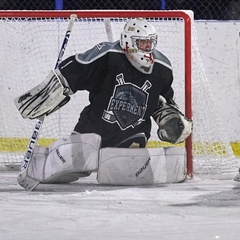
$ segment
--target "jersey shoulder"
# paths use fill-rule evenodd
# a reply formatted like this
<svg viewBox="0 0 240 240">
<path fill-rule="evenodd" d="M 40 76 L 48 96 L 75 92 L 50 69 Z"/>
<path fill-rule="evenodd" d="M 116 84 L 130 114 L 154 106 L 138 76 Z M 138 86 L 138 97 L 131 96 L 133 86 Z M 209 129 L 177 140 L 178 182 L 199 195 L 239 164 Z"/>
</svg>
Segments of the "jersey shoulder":
<svg viewBox="0 0 240 240">
<path fill-rule="evenodd" d="M 124 53 L 124 52 L 119 43 L 119 41 L 115 41 L 117 42 L 101 42 L 97 44 L 92 48 L 83 53 L 80 53 L 76 54 L 76 60 L 81 63 L 86 63 L 84 64 L 90 63 L 104 56 L 109 53 Z"/>
<path fill-rule="evenodd" d="M 153 51 L 154 62 L 158 63 L 165 66 L 166 67 L 172 69 L 172 66 L 170 61 L 163 53 L 162 54 L 159 50 L 155 49 Z"/>
</svg>

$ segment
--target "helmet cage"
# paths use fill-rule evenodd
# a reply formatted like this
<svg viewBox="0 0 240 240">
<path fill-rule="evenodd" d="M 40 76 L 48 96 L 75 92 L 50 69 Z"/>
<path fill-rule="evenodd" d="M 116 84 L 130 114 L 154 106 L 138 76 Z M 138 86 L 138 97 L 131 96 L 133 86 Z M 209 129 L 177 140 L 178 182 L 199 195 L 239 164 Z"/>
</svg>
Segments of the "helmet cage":
<svg viewBox="0 0 240 240">
<path fill-rule="evenodd" d="M 131 38 L 133 48 L 140 52 L 145 53 L 151 53 L 154 48 L 155 50 L 157 43 L 157 35 L 155 34 L 149 34 L 149 36 L 133 36 L 129 37 Z"/>
</svg>

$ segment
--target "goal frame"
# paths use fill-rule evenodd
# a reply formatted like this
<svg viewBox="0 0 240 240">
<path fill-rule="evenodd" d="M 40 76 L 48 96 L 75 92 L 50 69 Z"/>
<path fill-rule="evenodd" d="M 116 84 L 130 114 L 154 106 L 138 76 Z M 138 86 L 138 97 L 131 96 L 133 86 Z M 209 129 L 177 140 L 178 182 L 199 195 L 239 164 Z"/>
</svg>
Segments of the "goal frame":
<svg viewBox="0 0 240 240">
<path fill-rule="evenodd" d="M 192 19 L 189 14 L 187 14 L 188 11 L 181 10 L 171 11 L 166 11 L 136 10 L 132 10 L 128 11 L 124 10 L 102 10 L 98 11 L 94 10 L 68 11 L 11 11 L 0 11 L 0 18 L 24 18 L 28 17 L 41 18 L 47 17 L 48 18 L 68 18 L 72 14 L 76 14 L 78 18 L 115 18 L 119 17 L 124 18 L 178 18 L 182 19 L 184 23 L 184 36 L 185 54 L 184 58 L 185 64 L 184 63 L 185 83 L 185 114 L 188 119 L 192 119 L 192 68 L 191 51 L 192 47 L 191 38 L 192 30 L 191 25 Z M 193 165 L 192 142 L 192 134 L 185 141 L 186 154 L 187 162 L 187 174 L 191 179 L 193 176 Z"/>
</svg>

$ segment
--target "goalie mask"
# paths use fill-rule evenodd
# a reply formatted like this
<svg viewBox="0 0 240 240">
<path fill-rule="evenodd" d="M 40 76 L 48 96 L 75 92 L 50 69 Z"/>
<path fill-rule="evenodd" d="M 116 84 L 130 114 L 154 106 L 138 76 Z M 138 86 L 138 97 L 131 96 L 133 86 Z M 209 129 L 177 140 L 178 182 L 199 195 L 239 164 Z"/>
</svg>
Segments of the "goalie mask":
<svg viewBox="0 0 240 240">
<path fill-rule="evenodd" d="M 132 19 L 127 22 L 121 35 L 120 44 L 122 48 L 125 52 L 126 56 L 132 65 L 137 69 L 142 72 L 146 74 L 151 74 L 154 62 L 152 54 L 153 49 L 157 46 L 157 37 L 156 32 L 154 27 L 145 20 L 141 18 L 135 18 L 137 19 Z"/>
</svg>

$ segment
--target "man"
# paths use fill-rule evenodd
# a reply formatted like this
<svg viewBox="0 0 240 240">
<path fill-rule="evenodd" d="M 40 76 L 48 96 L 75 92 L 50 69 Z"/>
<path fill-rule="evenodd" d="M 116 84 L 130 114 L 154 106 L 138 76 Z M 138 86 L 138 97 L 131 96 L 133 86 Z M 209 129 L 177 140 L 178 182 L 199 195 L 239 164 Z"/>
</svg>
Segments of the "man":
<svg viewBox="0 0 240 240">
<path fill-rule="evenodd" d="M 42 183 L 50 183 L 71 182 L 97 171 L 98 173 L 97 180 L 101 183 L 116 185 L 136 185 L 151 184 L 155 182 L 155 178 L 151 164 L 151 158 L 148 151 L 145 147 L 151 133 L 151 118 L 152 116 L 159 126 L 158 135 L 161 140 L 173 143 L 184 142 L 191 132 L 192 122 L 184 117 L 173 100 L 174 92 L 172 88 L 173 76 L 171 64 L 167 57 L 156 49 L 157 39 L 155 28 L 144 19 L 132 19 L 127 22 L 121 35 L 120 41 L 99 43 L 88 51 L 71 56 L 59 64 L 58 68 L 51 72 L 47 79 L 47 84 L 56 82 L 64 91 L 57 95 L 55 89 L 49 99 L 34 99 L 26 114 L 30 118 L 35 118 L 44 114 L 48 115 L 70 95 L 81 90 L 88 90 L 90 103 L 82 112 L 72 134 L 56 141 L 48 148 L 36 147 L 28 171 L 28 176 Z"/>
</svg>

